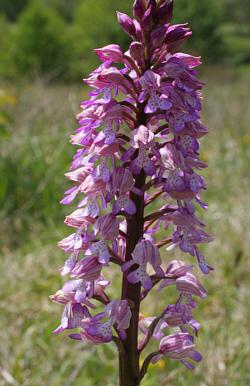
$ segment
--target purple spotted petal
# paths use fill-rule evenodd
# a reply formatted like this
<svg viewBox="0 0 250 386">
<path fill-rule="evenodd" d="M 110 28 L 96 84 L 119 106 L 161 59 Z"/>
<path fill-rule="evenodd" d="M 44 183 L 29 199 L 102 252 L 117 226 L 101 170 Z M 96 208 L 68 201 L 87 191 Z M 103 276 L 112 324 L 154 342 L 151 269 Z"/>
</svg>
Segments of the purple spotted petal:
<svg viewBox="0 0 250 386">
<path fill-rule="evenodd" d="M 205 259 L 203 255 L 197 246 L 193 247 L 195 248 L 196 253 L 199 266 L 201 270 L 204 274 L 209 274 L 209 270 L 214 270 L 214 268 L 213 268 L 207 264 Z"/>
<path fill-rule="evenodd" d="M 177 171 L 170 171 L 167 180 L 166 179 L 163 189 L 163 191 L 169 192 L 168 193 L 172 191 L 173 187 L 179 192 L 184 192 L 186 189 L 186 185 L 182 178 L 175 172 Z"/>
<path fill-rule="evenodd" d="M 150 277 L 144 269 L 143 270 L 141 266 L 138 269 L 130 273 L 127 278 L 130 283 L 134 284 L 140 282 L 145 289 L 149 289 L 149 291 L 152 287 L 152 281 Z"/>
</svg>

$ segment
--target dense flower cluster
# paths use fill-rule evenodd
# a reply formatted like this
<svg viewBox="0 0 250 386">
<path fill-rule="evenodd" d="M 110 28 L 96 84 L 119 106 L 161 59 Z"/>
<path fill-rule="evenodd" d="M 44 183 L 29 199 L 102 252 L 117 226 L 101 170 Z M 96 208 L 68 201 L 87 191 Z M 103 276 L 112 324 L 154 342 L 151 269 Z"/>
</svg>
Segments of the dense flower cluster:
<svg viewBox="0 0 250 386">
<path fill-rule="evenodd" d="M 191 311 L 196 305 L 193 296 L 204 298 L 207 292 L 191 271 L 195 264 L 189 265 L 181 261 L 169 261 L 170 252 L 160 255 L 159 248 L 169 243 L 167 252 L 178 246 L 182 252 L 195 256 L 202 272 L 207 275 L 213 268 L 209 266 L 199 248 L 198 244 L 211 242 L 213 238 L 203 229 L 205 225 L 195 215 L 195 203 L 206 209 L 207 205 L 200 200 L 200 195 L 206 184 L 198 172 L 208 166 L 199 159 L 199 141 L 208 131 L 200 119 L 202 83 L 196 77 L 200 58 L 176 52 L 191 33 L 186 24 L 170 26 L 173 10 L 173 1 L 155 0 L 135 0 L 133 7 L 134 21 L 127 15 L 118 12 L 118 21 L 121 27 L 134 40 L 125 54 L 118 45 L 112 44 L 95 50 L 102 64 L 83 81 L 94 89 L 89 94 L 90 100 L 82 102 L 81 111 L 77 116 L 80 127 L 71 138 L 71 143 L 79 146 L 67 177 L 78 184 L 67 191 L 62 203 L 69 204 L 79 195 L 78 207 L 64 222 L 77 230 L 58 244 L 70 255 L 61 271 L 62 275 L 70 274 L 71 278 L 56 295 L 51 296 L 52 300 L 65 306 L 61 324 L 54 332 L 80 327 L 80 333 L 69 335 L 86 343 L 99 344 L 117 339 L 123 342 L 127 339 L 126 329 L 133 328 L 130 324 L 133 307 L 133 299 L 109 300 L 104 290 L 110 282 L 103 277 L 102 268 L 112 263 L 119 265 L 129 285 L 139 284 L 142 299 L 160 281 L 159 290 L 173 284 L 180 296 L 175 304 L 170 304 L 156 317 L 146 319 L 141 316 L 137 325 L 146 336 L 139 346 L 139 352 L 143 349 L 151 336 L 161 340 L 159 350 L 152 360 L 153 364 L 163 355 L 172 359 L 181 360 L 189 369 L 193 368 L 185 358 L 201 361 L 201 355 L 194 350 L 193 336 L 188 331 L 189 327 L 196 335 L 201 325 L 193 319 Z M 174 232 L 160 242 L 154 243 L 154 234 L 160 227 L 162 222 L 166 231 L 171 224 Z M 90 299 L 102 301 L 105 311 L 92 317 L 88 308 L 95 308 Z M 131 222 L 141 220 L 141 232 L 136 241 L 130 233 Z M 144 207 L 155 203 L 161 199 L 161 207 L 147 216 L 142 215 Z M 179 327 L 181 331 L 164 337 L 163 329 L 169 327 Z M 119 102 L 115 99 L 118 92 L 125 94 L 125 98 Z M 131 253 L 126 249 L 130 238 L 134 244 Z M 149 263 L 156 273 L 150 276 L 147 269 Z M 168 263 L 166 273 L 162 268 L 162 260 Z M 107 321 L 100 322 L 105 316 Z"/>
</svg>

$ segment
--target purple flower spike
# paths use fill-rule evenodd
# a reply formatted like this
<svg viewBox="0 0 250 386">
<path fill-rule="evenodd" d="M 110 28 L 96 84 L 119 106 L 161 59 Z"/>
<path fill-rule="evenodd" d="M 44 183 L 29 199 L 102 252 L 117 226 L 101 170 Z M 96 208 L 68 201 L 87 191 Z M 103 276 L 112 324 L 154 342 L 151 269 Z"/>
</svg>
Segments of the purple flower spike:
<svg viewBox="0 0 250 386">
<path fill-rule="evenodd" d="M 80 125 L 70 137 L 70 143 L 79 146 L 66 178 L 75 182 L 75 186 L 69 186 L 61 203 L 70 204 L 77 200 L 77 205 L 72 214 L 66 217 L 65 224 L 74 228 L 74 232 L 58 243 L 59 248 L 71 253 L 60 270 L 62 276 L 69 274 L 71 280 L 64 284 L 62 290 L 51 296 L 52 301 L 64 306 L 60 325 L 53 333 L 80 327 L 78 333 L 70 334 L 70 338 L 89 344 L 98 345 L 113 340 L 118 347 L 120 368 L 119 379 L 121 384 L 139 384 L 145 376 L 150 359 L 155 364 L 162 356 L 181 361 L 188 369 L 195 369 L 188 361 L 188 357 L 197 362 L 201 361 L 201 354 L 194 350 L 194 338 L 189 335 L 190 327 L 196 337 L 201 325 L 192 318 L 196 303 L 192 297 L 205 298 L 207 291 L 191 272 L 195 265 L 176 260 L 169 262 L 168 253 L 178 246 L 181 252 L 197 258 L 198 264 L 204 275 L 214 269 L 208 265 L 198 246 L 213 241 L 213 237 L 204 230 L 205 224 L 196 217 L 196 205 L 207 210 L 207 205 L 201 201 L 200 194 L 207 188 L 201 172 L 208 166 L 199 159 L 200 139 L 209 132 L 200 120 L 199 112 L 202 108 L 202 89 L 205 84 L 197 79 L 196 67 L 201 64 L 200 58 L 182 53 L 174 53 L 192 33 L 186 24 L 170 25 L 173 14 L 173 0 L 134 0 L 133 9 L 134 21 L 126 14 L 117 12 L 118 24 L 132 39 L 125 53 L 119 45 L 113 44 L 94 50 L 102 63 L 84 81 L 91 89 L 88 100 L 81 102 L 81 111 L 76 117 Z M 174 304 L 170 304 L 156 316 L 145 317 L 139 314 L 139 305 L 157 284 L 159 291 L 171 286 L 178 294 Z M 111 283 L 102 276 L 102 269 L 114 276 L 115 270 L 110 269 L 111 264 L 121 268 L 122 283 L 121 300 L 111 300 L 106 293 L 106 286 Z M 147 347 L 150 337 L 161 339 L 159 351 L 150 353 L 139 370 L 140 354 Z M 88 299 L 104 304 L 104 311 L 92 317 L 87 308 L 97 308 Z M 165 327 L 177 327 L 181 332 L 164 337 Z M 158 249 L 165 245 L 166 273 L 162 268 L 162 260 Z M 164 225 L 165 236 L 160 241 L 155 233 Z M 138 348 L 138 326 L 144 336 Z"/>
</svg>

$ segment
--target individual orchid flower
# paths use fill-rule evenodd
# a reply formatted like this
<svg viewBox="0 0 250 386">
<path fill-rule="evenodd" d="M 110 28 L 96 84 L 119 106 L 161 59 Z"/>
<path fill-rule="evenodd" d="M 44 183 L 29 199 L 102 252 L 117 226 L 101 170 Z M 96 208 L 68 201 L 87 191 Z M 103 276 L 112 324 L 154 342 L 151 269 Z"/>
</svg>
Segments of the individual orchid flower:
<svg viewBox="0 0 250 386">
<path fill-rule="evenodd" d="M 182 173 L 175 170 L 170 170 L 167 178 L 165 182 L 163 187 L 163 191 L 170 193 L 173 189 L 174 188 L 179 192 L 184 192 L 186 189 L 186 184 L 184 181 L 184 180 L 181 175 Z"/>
<path fill-rule="evenodd" d="M 139 149 L 139 153 L 137 157 L 131 162 L 130 167 L 130 171 L 135 174 L 139 174 L 143 168 L 147 175 L 152 176 L 156 171 L 155 163 L 149 158 L 146 149 L 151 147 L 152 152 L 154 152 L 158 158 L 160 158 L 160 154 L 155 148 L 154 134 L 147 129 L 143 124 L 136 129 L 132 131 L 130 143 L 132 147 L 125 153 L 123 155 L 121 159 L 124 162 L 131 158 L 138 147 Z"/>
<path fill-rule="evenodd" d="M 110 342 L 113 336 L 112 329 L 113 325 L 118 330 L 121 338 L 126 340 L 126 330 L 129 326 L 132 314 L 126 300 L 113 300 L 106 306 L 104 306 L 104 312 L 98 314 L 90 320 L 90 324 L 88 329 L 88 333 L 93 336 L 100 335 L 102 336 L 102 342 Z M 109 320 L 105 323 L 99 321 L 105 317 Z"/>
<path fill-rule="evenodd" d="M 93 171 L 91 175 L 93 179 L 102 177 L 103 182 L 107 182 L 110 180 L 111 174 L 109 163 L 109 158 L 111 158 L 113 162 L 113 165 L 115 165 L 115 161 L 114 156 L 118 152 L 119 148 L 119 141 L 116 140 L 110 144 L 103 144 L 103 141 L 99 142 L 95 146 L 93 150 L 93 155 L 90 159 L 90 162 L 94 162 L 98 160 L 102 157 L 102 159 L 101 163 L 94 168 Z"/>
<path fill-rule="evenodd" d="M 137 244 L 132 254 L 133 259 L 123 264 L 122 269 L 122 273 L 128 269 L 135 264 L 140 265 L 136 270 L 129 273 L 127 278 L 130 283 L 136 283 L 141 282 L 142 286 L 147 289 L 152 289 L 152 281 L 146 270 L 147 264 L 149 262 L 155 270 L 156 274 L 163 277 L 164 273 L 160 266 L 162 262 L 159 251 L 156 246 L 151 243 L 150 241 L 146 240 L 147 241 L 142 241 Z"/>
<path fill-rule="evenodd" d="M 107 264 L 109 262 L 110 256 L 107 245 L 107 240 L 113 241 L 112 242 L 113 251 L 116 253 L 118 249 L 116 241 L 118 237 L 119 233 L 119 220 L 112 214 L 108 214 L 103 216 L 98 218 L 98 219 L 93 227 L 93 232 L 94 230 L 95 235 L 101 235 L 101 239 L 97 242 L 93 242 L 88 248 L 85 253 L 87 255 L 91 255 L 97 253 L 99 256 L 99 262 L 103 264 Z"/>
<path fill-rule="evenodd" d="M 67 253 L 70 251 L 75 250 L 82 251 L 86 251 L 86 250 L 89 246 L 89 241 L 84 238 L 81 231 L 82 230 L 78 231 L 77 231 L 69 236 L 58 242 L 58 247 L 62 249 Z"/>
<path fill-rule="evenodd" d="M 128 169 L 118 166 L 113 172 L 109 181 L 106 186 L 108 193 L 106 197 L 106 201 L 107 203 L 111 201 L 119 189 L 119 195 L 117 199 L 114 203 L 113 210 L 113 214 L 117 214 L 123 208 L 127 213 L 132 215 L 136 212 L 136 208 L 134 202 L 128 197 L 127 192 L 131 191 L 138 195 L 142 195 L 144 193 L 139 189 L 134 187 L 134 181 L 132 173 Z"/>
<path fill-rule="evenodd" d="M 118 92 L 118 86 L 123 84 L 123 76 L 119 70 L 115 67 L 108 67 L 110 68 L 105 68 L 99 73 L 94 74 L 88 79 L 84 79 L 85 83 L 92 87 L 94 87 L 97 89 L 89 94 L 92 98 L 90 99 L 95 100 L 100 94 L 104 93 L 101 99 L 98 100 L 98 104 L 99 103 L 105 104 L 111 101 L 112 96 L 111 94 L 113 89 L 115 89 L 114 98 Z"/>
<path fill-rule="evenodd" d="M 68 303 L 65 308 L 63 312 L 60 326 L 55 330 L 54 329 L 53 333 L 58 334 L 58 333 L 63 331 L 66 329 L 73 329 L 79 327 L 84 327 L 84 325 L 83 321 L 84 317 L 89 318 L 91 318 L 91 314 L 89 312 L 87 307 L 82 305 L 78 303 L 75 303 L 72 307 L 71 303 Z M 73 318 L 71 314 L 71 312 L 73 314 Z"/>
<path fill-rule="evenodd" d="M 193 342 L 193 337 L 187 333 L 183 333 L 179 332 L 165 337 L 161 341 L 159 347 L 159 354 L 153 357 L 151 361 L 153 363 L 157 362 L 164 356 L 168 358 L 176 360 L 180 360 L 184 365 L 190 369 L 194 369 L 194 366 L 188 363 L 185 359 L 189 357 L 197 362 L 200 362 L 202 358 L 201 354 L 194 349 L 195 346 Z"/>
<path fill-rule="evenodd" d="M 157 111 L 157 109 L 165 110 L 169 110 L 171 108 L 172 104 L 167 98 L 166 96 L 162 97 L 160 97 L 157 93 L 161 86 L 160 81 L 160 76 L 152 71 L 148 69 L 140 79 L 140 83 L 143 90 L 139 96 L 139 97 L 138 101 L 142 103 L 145 99 L 148 93 L 149 95 L 149 99 L 147 104 L 144 109 L 145 114 L 146 113 L 152 113 L 156 111 Z"/>
</svg>

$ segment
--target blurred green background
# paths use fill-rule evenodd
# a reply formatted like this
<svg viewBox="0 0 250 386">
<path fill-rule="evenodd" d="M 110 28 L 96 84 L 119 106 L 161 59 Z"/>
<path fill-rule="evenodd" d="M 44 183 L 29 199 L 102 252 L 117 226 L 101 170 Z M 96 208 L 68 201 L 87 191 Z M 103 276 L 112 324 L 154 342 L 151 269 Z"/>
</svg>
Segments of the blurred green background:
<svg viewBox="0 0 250 386">
<path fill-rule="evenodd" d="M 62 307 L 51 302 L 48 296 L 56 292 L 68 278 L 62 279 L 58 270 L 64 265 L 65 255 L 55 244 L 72 232 L 63 223 L 65 216 L 75 210 L 75 205 L 63 206 L 58 203 L 64 196 L 64 191 L 72 186 L 64 176 L 77 149 L 68 143 L 69 137 L 77 127 L 75 116 L 82 100 L 88 99 L 88 89 L 81 80 L 100 64 L 92 49 L 111 43 L 119 44 L 125 52 L 131 40 L 120 28 L 116 20 L 116 10 L 132 15 L 132 1 L 126 0 L 0 0 L 0 209 L 1 296 L 0 337 L 0 386 L 11 385 L 39 386 L 116 385 L 118 372 L 116 348 L 112 343 L 95 347 L 69 340 L 67 332 L 56 336 L 51 333 L 60 323 Z M 201 173 L 208 185 L 201 199 L 210 205 L 206 212 L 197 209 L 198 216 L 207 224 L 207 231 L 215 236 L 215 241 L 202 249 L 208 261 L 216 270 L 205 277 L 196 267 L 196 274 L 209 291 L 209 296 L 204 300 L 198 299 L 194 318 L 203 324 L 195 346 L 203 354 L 203 359 L 193 372 L 187 370 L 181 363 L 165 359 L 152 366 L 143 384 L 147 386 L 161 385 L 238 386 L 250 384 L 249 356 L 250 300 L 250 260 L 249 245 L 250 235 L 249 172 L 250 144 L 250 4 L 249 0 L 234 1 L 230 0 L 175 0 L 174 23 L 189 22 L 193 34 L 182 48 L 184 52 L 202 56 L 203 64 L 199 70 L 199 79 L 207 83 L 203 91 L 204 100 L 201 115 L 204 124 L 210 128 L 210 132 L 201 142 L 201 157 L 210 167 Z M 169 291 L 155 292 L 143 303 L 142 310 L 145 316 L 158 315 L 169 302 L 176 302 L 176 293 Z M 165 266 L 172 258 L 193 262 L 192 258 L 177 251 L 168 254 L 162 247 L 161 253 Z M 114 296 L 119 296 L 119 271 L 112 267 L 105 274 L 116 278 L 113 289 Z M 158 345 L 157 341 L 149 347 L 154 351 Z M 112 297 L 112 288 L 107 292 Z"/>
</svg>

